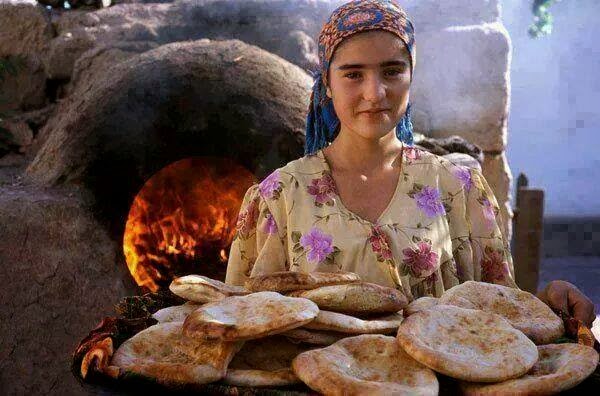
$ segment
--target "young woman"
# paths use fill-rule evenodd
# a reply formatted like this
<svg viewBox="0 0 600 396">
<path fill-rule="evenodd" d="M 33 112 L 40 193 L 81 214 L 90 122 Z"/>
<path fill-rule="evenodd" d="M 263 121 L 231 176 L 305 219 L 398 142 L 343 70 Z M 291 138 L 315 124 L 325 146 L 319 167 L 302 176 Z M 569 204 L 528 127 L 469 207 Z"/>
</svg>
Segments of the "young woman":
<svg viewBox="0 0 600 396">
<path fill-rule="evenodd" d="M 236 236 L 232 244 L 225 282 L 242 285 L 249 276 L 284 270 L 301 271 L 349 271 L 357 273 L 365 281 L 400 289 L 411 299 L 426 295 L 440 296 L 446 289 L 467 280 L 486 281 L 515 287 L 513 266 L 508 244 L 501 234 L 498 204 L 487 182 L 478 170 L 457 165 L 441 157 L 412 147 L 409 95 L 415 63 L 414 30 L 404 11 L 392 0 L 358 0 L 346 4 L 335 10 L 319 35 L 320 70 L 316 73 L 307 122 L 306 155 L 278 169 L 247 191 L 239 215 Z M 551 306 L 569 311 L 589 326 L 594 318 L 593 304 L 574 286 L 566 282 L 552 282 L 539 296 Z"/>
</svg>

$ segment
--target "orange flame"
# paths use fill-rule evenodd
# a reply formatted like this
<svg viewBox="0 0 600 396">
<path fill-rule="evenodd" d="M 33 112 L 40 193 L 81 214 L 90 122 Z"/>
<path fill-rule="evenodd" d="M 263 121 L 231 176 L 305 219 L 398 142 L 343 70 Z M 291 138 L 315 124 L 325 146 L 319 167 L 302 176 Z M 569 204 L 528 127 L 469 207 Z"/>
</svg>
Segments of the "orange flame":
<svg viewBox="0 0 600 396">
<path fill-rule="evenodd" d="M 180 160 L 162 169 L 148 180 L 135 198 L 129 212 L 124 235 L 124 252 L 129 270 L 137 284 L 154 291 L 169 285 L 174 276 L 196 273 L 219 278 L 224 271 L 228 251 L 234 235 L 238 212 L 246 191 L 255 181 L 255 177 L 244 168 L 227 159 L 203 157 Z"/>
</svg>

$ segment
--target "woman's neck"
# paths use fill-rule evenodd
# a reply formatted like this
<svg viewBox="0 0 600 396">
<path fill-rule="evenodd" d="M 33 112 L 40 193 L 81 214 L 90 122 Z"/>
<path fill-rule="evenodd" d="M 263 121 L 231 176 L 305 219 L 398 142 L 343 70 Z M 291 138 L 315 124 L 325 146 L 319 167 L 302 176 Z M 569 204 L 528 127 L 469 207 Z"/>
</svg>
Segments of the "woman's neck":
<svg viewBox="0 0 600 396">
<path fill-rule="evenodd" d="M 375 174 L 399 166 L 401 161 L 399 156 L 402 150 L 403 144 L 396 138 L 395 131 L 391 131 L 387 135 L 377 140 L 366 139 L 360 136 L 342 133 L 338 134 L 335 140 L 328 146 L 323 151 L 327 158 L 329 163 L 333 170 L 348 172 L 359 172 L 365 175 Z"/>
</svg>

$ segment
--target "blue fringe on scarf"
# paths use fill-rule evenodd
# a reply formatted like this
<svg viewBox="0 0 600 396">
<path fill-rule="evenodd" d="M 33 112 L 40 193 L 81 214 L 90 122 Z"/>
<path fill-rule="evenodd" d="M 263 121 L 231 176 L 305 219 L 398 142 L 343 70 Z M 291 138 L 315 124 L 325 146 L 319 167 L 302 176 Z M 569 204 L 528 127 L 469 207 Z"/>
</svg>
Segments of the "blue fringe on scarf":
<svg viewBox="0 0 600 396">
<path fill-rule="evenodd" d="M 310 155 L 327 146 L 328 142 L 332 142 L 335 138 L 337 134 L 336 132 L 340 123 L 333 106 L 333 102 L 326 96 L 326 91 L 322 81 L 321 71 L 317 71 L 312 73 L 314 81 L 307 119 L 305 146 L 305 155 Z M 399 140 L 409 145 L 413 145 L 413 126 L 411 121 L 410 102 L 405 113 L 396 128 L 396 135 Z"/>
</svg>

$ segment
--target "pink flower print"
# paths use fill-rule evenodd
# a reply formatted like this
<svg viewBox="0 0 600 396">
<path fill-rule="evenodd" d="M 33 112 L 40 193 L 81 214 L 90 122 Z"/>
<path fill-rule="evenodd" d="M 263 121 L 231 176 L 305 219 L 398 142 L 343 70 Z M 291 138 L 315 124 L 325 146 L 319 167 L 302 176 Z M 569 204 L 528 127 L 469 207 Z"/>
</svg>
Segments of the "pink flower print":
<svg viewBox="0 0 600 396">
<path fill-rule="evenodd" d="M 277 169 L 264 179 L 259 185 L 259 191 L 261 196 L 266 199 L 277 198 L 281 189 L 280 174 L 278 169 Z"/>
<path fill-rule="evenodd" d="M 413 276 L 418 277 L 428 276 L 434 268 L 438 260 L 438 254 L 431 251 L 431 245 L 426 242 L 419 242 L 416 249 L 408 248 L 403 250 L 404 257 L 403 262 L 409 269 Z"/>
<path fill-rule="evenodd" d="M 381 229 L 380 226 L 373 226 L 369 239 L 370 244 L 373 251 L 377 256 L 377 260 L 381 262 L 392 259 L 392 253 L 387 240 L 387 236 L 385 234 Z"/>
<path fill-rule="evenodd" d="M 307 260 L 313 262 L 320 263 L 325 260 L 328 255 L 334 251 L 332 236 L 324 233 L 316 227 L 313 227 L 309 232 L 304 234 L 300 239 L 300 243 L 307 253 Z"/>
<path fill-rule="evenodd" d="M 306 188 L 309 194 L 314 196 L 315 205 L 320 207 L 324 204 L 331 206 L 334 203 L 333 198 L 337 193 L 336 187 L 333 178 L 329 173 L 325 173 L 321 178 L 313 179 L 312 178 L 311 185 Z"/>
<path fill-rule="evenodd" d="M 486 255 L 481 261 L 481 275 L 482 281 L 487 282 L 494 283 L 498 281 L 504 281 L 509 272 L 507 261 L 504 260 L 504 256 L 501 251 L 492 250 L 491 248 L 486 248 Z"/>
<path fill-rule="evenodd" d="M 464 166 L 457 166 L 455 171 L 454 172 L 455 177 L 459 180 L 465 189 L 467 193 L 469 192 L 473 184 L 473 182 L 471 178 L 471 174 L 470 169 Z"/>
<path fill-rule="evenodd" d="M 263 231 L 268 234 L 274 234 L 278 232 L 278 228 L 274 218 L 271 213 L 266 213 L 266 220 L 263 227 Z"/>
<path fill-rule="evenodd" d="M 429 217 L 434 217 L 437 215 L 444 215 L 446 212 L 443 204 L 440 199 L 440 193 L 438 189 L 428 186 L 424 186 L 421 190 L 414 195 L 418 208 L 422 211 Z"/>
<path fill-rule="evenodd" d="M 405 147 L 404 150 L 406 157 L 407 158 L 411 160 L 417 160 L 421 159 L 421 154 L 420 150 L 419 150 L 414 147 Z"/>
<path fill-rule="evenodd" d="M 259 214 L 258 205 L 258 199 L 254 199 L 249 203 L 245 209 L 240 211 L 237 221 L 236 226 L 239 235 L 243 237 L 247 237 L 256 227 L 257 222 Z"/>
</svg>

